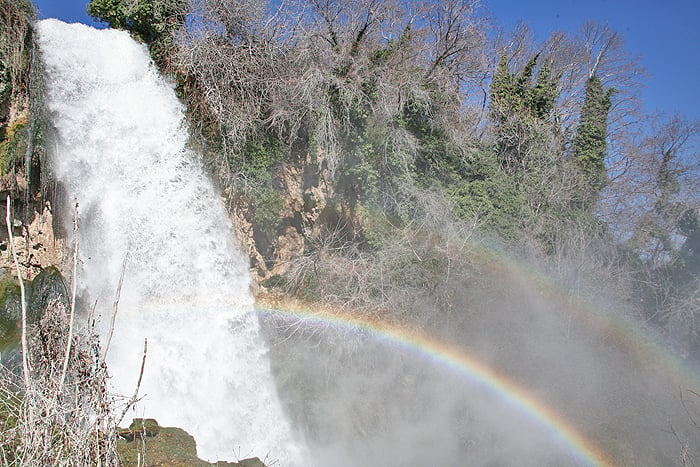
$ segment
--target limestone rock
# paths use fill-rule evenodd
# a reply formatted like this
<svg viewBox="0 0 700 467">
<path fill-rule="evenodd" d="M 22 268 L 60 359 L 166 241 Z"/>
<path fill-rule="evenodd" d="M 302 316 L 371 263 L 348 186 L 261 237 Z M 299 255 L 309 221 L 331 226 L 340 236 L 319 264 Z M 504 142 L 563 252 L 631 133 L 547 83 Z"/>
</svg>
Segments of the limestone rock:
<svg viewBox="0 0 700 467">
<path fill-rule="evenodd" d="M 66 256 L 65 240 L 59 239 L 54 235 L 53 220 L 53 214 L 49 203 L 45 203 L 41 213 L 34 211 L 32 221 L 27 225 L 17 220 L 20 225 L 15 225 L 13 229 L 14 243 L 23 279 L 31 279 L 43 269 L 53 265 L 62 265 Z M 18 277 L 8 238 L 5 217 L 6 202 L 0 199 L 0 207 L 3 211 L 2 220 L 0 224 L 0 267 L 14 277 Z"/>
</svg>

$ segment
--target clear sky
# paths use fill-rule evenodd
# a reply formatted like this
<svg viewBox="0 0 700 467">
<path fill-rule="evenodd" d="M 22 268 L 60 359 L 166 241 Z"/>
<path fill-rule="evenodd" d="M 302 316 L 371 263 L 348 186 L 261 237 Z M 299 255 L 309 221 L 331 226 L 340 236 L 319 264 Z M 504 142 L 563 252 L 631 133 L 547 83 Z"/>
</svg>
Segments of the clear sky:
<svg viewBox="0 0 700 467">
<path fill-rule="evenodd" d="M 643 93 L 647 110 L 669 113 L 677 111 L 692 119 L 700 119 L 700 24 L 700 0 L 553 0 L 481 0 L 498 24 L 510 29 L 519 19 L 531 25 L 538 41 L 546 39 L 552 31 L 575 32 L 587 19 L 605 23 L 623 34 L 629 51 L 640 58 L 643 65 L 651 75 L 646 82 L 647 86 Z M 88 0 L 35 0 L 42 18 L 53 17 L 69 22 L 95 23 L 85 12 Z"/>
<path fill-rule="evenodd" d="M 531 25 L 538 41 L 545 40 L 552 31 L 576 32 L 585 21 L 590 20 L 608 24 L 623 35 L 627 50 L 638 57 L 651 76 L 646 81 L 647 86 L 643 94 L 647 110 L 670 113 L 678 111 L 692 119 L 700 118 L 700 0 L 534 0 L 530 1 L 512 0 L 481 0 L 500 24 L 510 29 L 520 19 Z"/>
</svg>

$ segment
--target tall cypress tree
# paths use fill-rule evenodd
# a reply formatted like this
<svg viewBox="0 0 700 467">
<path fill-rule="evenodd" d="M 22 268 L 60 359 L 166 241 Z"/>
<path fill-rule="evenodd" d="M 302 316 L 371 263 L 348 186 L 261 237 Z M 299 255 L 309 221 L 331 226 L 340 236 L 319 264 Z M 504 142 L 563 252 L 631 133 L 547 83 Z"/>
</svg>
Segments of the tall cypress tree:
<svg viewBox="0 0 700 467">
<path fill-rule="evenodd" d="M 602 189 L 608 180 L 604 163 L 607 151 L 606 139 L 608 114 L 611 107 L 611 97 L 614 92 L 613 88 L 604 91 L 602 84 L 597 76 L 593 76 L 587 80 L 585 88 L 585 98 L 579 126 L 572 142 L 573 150 L 573 159 L 581 171 L 585 184 L 584 192 L 581 197 L 585 208 L 592 210 Z"/>
<path fill-rule="evenodd" d="M 537 78 L 535 86 L 530 88 L 527 97 L 527 106 L 531 114 L 538 119 L 545 120 L 549 117 L 553 109 L 558 95 L 557 88 L 558 79 L 553 78 L 551 74 L 550 64 L 546 61 L 538 72 Z"/>
</svg>

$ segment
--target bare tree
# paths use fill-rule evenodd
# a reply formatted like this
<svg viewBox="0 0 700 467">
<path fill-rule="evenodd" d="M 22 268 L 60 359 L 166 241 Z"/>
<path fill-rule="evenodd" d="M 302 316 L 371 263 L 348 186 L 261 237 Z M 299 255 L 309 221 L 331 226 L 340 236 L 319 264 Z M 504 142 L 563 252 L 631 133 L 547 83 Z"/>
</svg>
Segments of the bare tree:
<svg viewBox="0 0 700 467">
<path fill-rule="evenodd" d="M 654 224 L 653 231 L 662 228 L 670 236 L 686 208 L 696 208 L 700 206 L 700 159 L 700 122 L 688 120 L 678 115 L 657 117 L 649 121 L 647 126 L 625 139 L 624 154 L 628 162 L 626 170 L 610 180 L 600 207 L 600 214 L 620 238 L 627 239 L 634 233 L 635 249 L 646 250 L 642 245 L 650 241 L 650 230 L 642 226 Z M 662 259 L 652 252 L 653 248 L 644 254 L 649 258 L 658 258 L 653 261 L 657 263 Z M 685 207 L 675 210 L 670 207 L 681 205 Z M 664 204 L 667 208 L 659 210 Z"/>
<path fill-rule="evenodd" d="M 435 3 L 431 2 L 421 7 L 426 11 L 425 18 L 430 35 L 427 40 L 429 53 L 426 74 L 426 79 L 438 79 L 441 70 L 446 72 L 451 83 L 458 87 L 465 83 L 472 83 L 478 80 L 486 66 L 485 47 L 486 37 L 483 19 L 477 16 L 478 1 L 470 0 L 449 0 Z"/>
</svg>

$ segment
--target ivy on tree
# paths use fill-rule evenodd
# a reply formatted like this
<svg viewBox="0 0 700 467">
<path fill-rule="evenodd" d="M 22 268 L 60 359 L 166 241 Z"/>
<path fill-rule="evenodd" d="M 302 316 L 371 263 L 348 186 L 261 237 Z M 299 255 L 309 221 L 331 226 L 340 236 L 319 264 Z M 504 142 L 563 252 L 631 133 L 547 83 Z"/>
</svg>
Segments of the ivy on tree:
<svg viewBox="0 0 700 467">
<path fill-rule="evenodd" d="M 527 139 L 533 132 L 531 128 L 539 123 L 549 123 L 557 96 L 557 79 L 552 78 L 549 63 L 541 64 L 535 80 L 533 76 L 540 54 L 534 55 L 526 64 L 520 73 L 512 73 L 508 65 L 508 57 L 505 53 L 501 58 L 490 87 L 490 115 L 495 124 L 497 149 L 502 166 L 508 170 L 525 169 L 525 160 L 528 149 Z"/>
<path fill-rule="evenodd" d="M 585 88 L 585 97 L 579 126 L 572 142 L 573 152 L 573 159 L 580 170 L 584 179 L 584 192 L 582 196 L 585 209 L 592 209 L 598 198 L 600 192 L 607 182 L 607 176 L 605 167 L 607 127 L 608 116 L 611 106 L 611 97 L 615 91 L 612 87 L 604 91 L 600 78 L 594 75 L 587 80 Z"/>
</svg>

